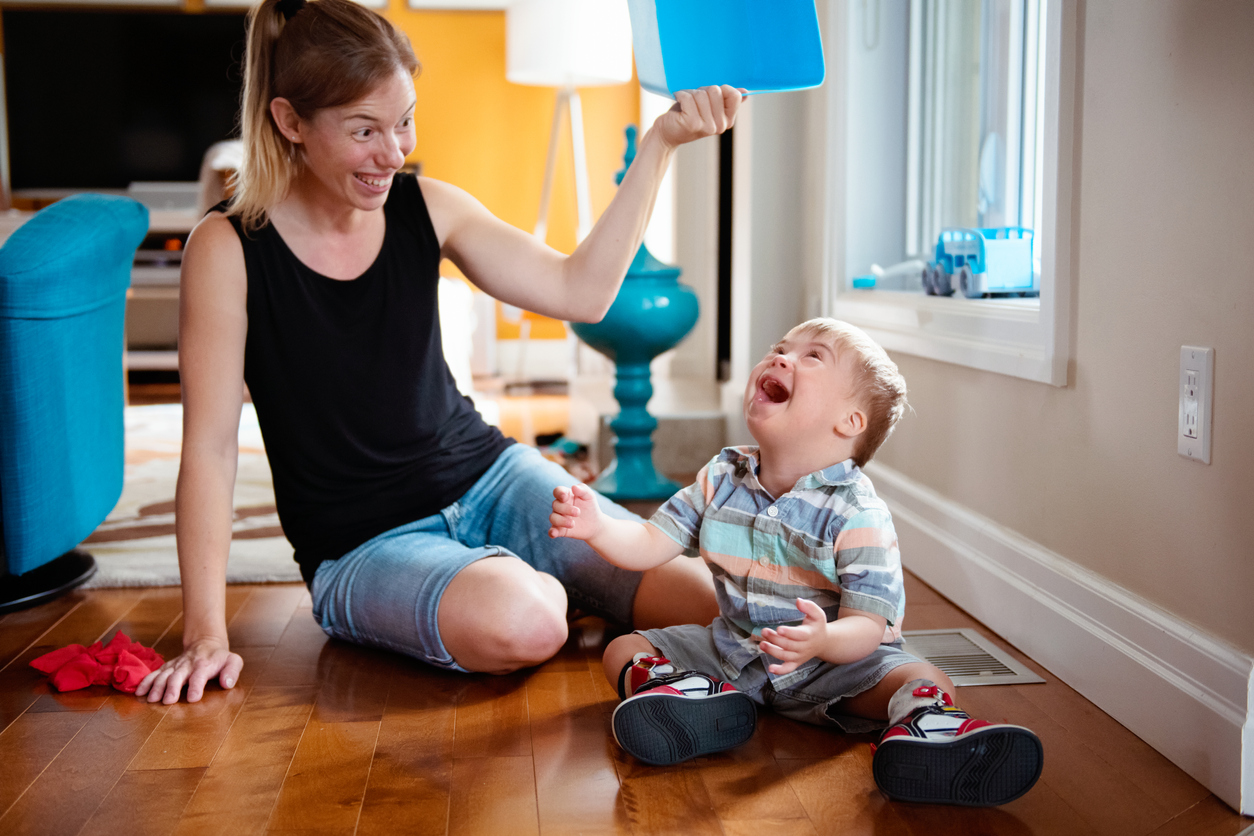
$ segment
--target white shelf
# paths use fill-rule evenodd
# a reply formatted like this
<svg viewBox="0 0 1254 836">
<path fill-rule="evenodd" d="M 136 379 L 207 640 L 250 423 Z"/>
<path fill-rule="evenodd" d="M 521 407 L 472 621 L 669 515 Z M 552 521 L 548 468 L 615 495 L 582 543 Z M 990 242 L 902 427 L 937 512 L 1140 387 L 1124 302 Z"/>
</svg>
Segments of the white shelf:
<svg viewBox="0 0 1254 836">
<path fill-rule="evenodd" d="M 158 351 L 137 351 L 133 350 L 125 352 L 126 368 L 130 370 L 178 370 L 178 350 Z"/>
<path fill-rule="evenodd" d="M 181 269 L 177 266 L 134 266 L 131 271 L 131 287 L 140 287 L 157 286 L 178 288 Z"/>
</svg>

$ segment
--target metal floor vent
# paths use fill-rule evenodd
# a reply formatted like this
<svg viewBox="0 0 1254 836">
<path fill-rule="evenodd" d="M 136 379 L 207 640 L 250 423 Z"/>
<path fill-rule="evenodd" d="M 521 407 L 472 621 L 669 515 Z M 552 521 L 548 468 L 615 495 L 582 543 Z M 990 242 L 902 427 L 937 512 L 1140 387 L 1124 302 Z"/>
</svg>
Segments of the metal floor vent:
<svg viewBox="0 0 1254 836">
<path fill-rule="evenodd" d="M 996 647 L 974 630 L 967 628 L 959 629 L 903 631 L 903 645 L 906 652 L 930 662 L 946 673 L 956 686 L 971 685 L 1040 683 L 1046 681 Z"/>
</svg>

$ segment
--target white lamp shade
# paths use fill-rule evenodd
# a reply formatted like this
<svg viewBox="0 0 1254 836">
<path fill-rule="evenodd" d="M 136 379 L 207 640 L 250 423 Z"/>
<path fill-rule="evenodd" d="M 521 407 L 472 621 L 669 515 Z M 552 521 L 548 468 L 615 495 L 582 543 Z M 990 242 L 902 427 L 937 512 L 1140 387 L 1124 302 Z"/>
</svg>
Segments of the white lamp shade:
<svg viewBox="0 0 1254 836">
<path fill-rule="evenodd" d="M 519 84 L 555 87 L 602 86 L 629 82 L 632 77 L 632 42 L 629 13 L 626 0 L 515 0 L 506 10 L 507 46 L 507 80 Z"/>
</svg>

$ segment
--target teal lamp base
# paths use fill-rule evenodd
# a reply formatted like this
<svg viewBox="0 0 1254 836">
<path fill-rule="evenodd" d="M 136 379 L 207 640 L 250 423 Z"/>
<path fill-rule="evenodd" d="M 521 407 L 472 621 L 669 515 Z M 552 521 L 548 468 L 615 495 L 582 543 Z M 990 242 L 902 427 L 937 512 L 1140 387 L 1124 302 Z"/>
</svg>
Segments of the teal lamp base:
<svg viewBox="0 0 1254 836">
<path fill-rule="evenodd" d="M 643 500 L 669 499 L 684 486 L 657 473 L 651 462 L 644 468 L 638 466 L 638 462 L 624 461 L 621 457 L 615 459 L 610 465 L 590 486 L 608 498 L 617 502 Z"/>
<path fill-rule="evenodd" d="M 620 414 L 609 424 L 615 435 L 615 459 L 590 486 L 614 501 L 666 499 L 683 487 L 657 472 L 652 459 L 653 444 L 652 435 L 659 422 L 647 411 L 646 406 L 653 393 L 648 362 L 620 362 L 616 363 L 616 382 L 614 394 L 620 405 Z"/>
<path fill-rule="evenodd" d="M 681 269 L 657 261 L 642 243 L 628 269 L 618 295 L 603 319 L 597 323 L 571 323 L 577 337 L 616 363 L 614 395 L 620 406 L 620 414 L 609 424 L 615 435 L 615 460 L 590 486 L 614 501 L 667 499 L 682 486 L 658 473 L 654 467 L 652 434 L 659 423 L 646 409 L 653 392 L 650 376 L 650 360 L 677 345 L 695 325 L 700 311 L 695 292 L 678 281 Z M 628 166 L 635 157 L 636 127 L 627 127 L 627 152 L 623 159 Z M 617 175 L 620 183 L 626 168 Z"/>
</svg>

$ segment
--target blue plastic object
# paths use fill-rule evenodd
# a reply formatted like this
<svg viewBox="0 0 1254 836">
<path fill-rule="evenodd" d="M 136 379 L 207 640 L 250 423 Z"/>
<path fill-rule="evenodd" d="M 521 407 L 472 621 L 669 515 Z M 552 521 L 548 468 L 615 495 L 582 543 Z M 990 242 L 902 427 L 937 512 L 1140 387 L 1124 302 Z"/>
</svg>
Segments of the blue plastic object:
<svg viewBox="0 0 1254 836">
<path fill-rule="evenodd" d="M 930 295 L 951 295 L 956 288 L 969 298 L 1004 295 L 1039 296 L 1039 286 L 1033 260 L 1033 231 L 1022 227 L 1002 227 L 998 228 L 955 228 L 943 230 L 938 237 L 935 252 L 935 261 L 924 273 L 924 285 Z"/>
<path fill-rule="evenodd" d="M 876 285 L 876 277 L 872 275 L 854 276 L 852 280 L 852 285 L 854 289 L 873 289 Z"/>
<path fill-rule="evenodd" d="M 755 93 L 805 89 L 821 85 L 826 74 L 815 0 L 629 0 L 637 73 L 642 87 L 656 94 L 673 97 L 673 92 L 705 86 L 726 84 Z"/>
<path fill-rule="evenodd" d="M 11 235 L 0 251 L 0 509 L 5 557 L 9 573 L 22 575 L 68 552 L 86 538 L 114 507 L 122 490 L 124 461 L 123 366 L 125 301 L 135 251 L 148 230 L 148 211 L 140 204 L 126 197 L 85 194 L 69 197 L 42 210 Z"/>
</svg>

